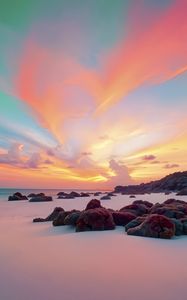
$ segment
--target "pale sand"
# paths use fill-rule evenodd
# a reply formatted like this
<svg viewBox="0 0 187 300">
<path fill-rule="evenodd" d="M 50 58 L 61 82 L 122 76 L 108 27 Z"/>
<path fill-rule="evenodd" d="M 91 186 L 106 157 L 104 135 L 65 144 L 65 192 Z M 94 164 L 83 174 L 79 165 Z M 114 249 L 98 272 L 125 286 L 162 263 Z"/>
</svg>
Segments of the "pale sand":
<svg viewBox="0 0 187 300">
<path fill-rule="evenodd" d="M 78 208 L 83 209 L 90 198 L 57 200 L 51 203 L 31 203 L 23 201 L 17 202 L 0 201 L 0 234 L 1 238 L 0 255 L 0 300 L 110 300 L 187 300 L 187 237 L 183 236 L 170 240 L 162 240 L 147 238 L 127 236 L 122 226 L 113 231 L 97 232 L 75 233 L 73 228 L 67 226 L 61 227 L 52 227 L 52 223 L 32 223 L 33 217 L 46 216 L 57 206 L 61 206 L 66 209 Z M 104 206 L 118 209 L 134 200 L 126 196 L 118 196 L 102 202 Z M 153 202 L 162 201 L 174 196 L 172 195 L 167 196 L 158 194 L 154 195 L 137 196 L 136 199 L 145 199 Z M 187 201 L 187 197 L 174 197 L 180 199 Z"/>
</svg>

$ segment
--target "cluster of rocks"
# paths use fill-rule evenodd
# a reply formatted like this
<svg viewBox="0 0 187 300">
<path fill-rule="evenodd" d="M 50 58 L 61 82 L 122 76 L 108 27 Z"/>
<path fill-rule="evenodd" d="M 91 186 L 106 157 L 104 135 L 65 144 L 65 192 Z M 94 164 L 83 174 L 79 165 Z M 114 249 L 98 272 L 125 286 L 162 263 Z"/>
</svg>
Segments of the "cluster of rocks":
<svg viewBox="0 0 187 300">
<path fill-rule="evenodd" d="M 178 196 L 179 195 L 187 195 L 187 171 L 183 171 L 185 172 L 177 172 L 169 175 L 159 180 L 153 181 L 148 183 L 144 183 L 137 185 L 120 186 L 116 186 L 114 190 L 115 193 L 130 194 L 134 194 L 155 193 L 163 193 L 168 194 L 171 192 L 176 192 Z"/>
<path fill-rule="evenodd" d="M 63 192 L 59 192 L 57 195 L 59 200 L 60 199 L 73 199 L 77 197 L 88 197 L 91 195 L 88 193 L 82 192 L 80 193 L 73 191 L 69 193 Z"/>
<path fill-rule="evenodd" d="M 19 192 L 14 193 L 12 196 L 9 196 L 8 201 L 13 201 L 24 200 L 28 200 L 27 196 L 23 195 Z"/>
<path fill-rule="evenodd" d="M 158 203 L 154 205 L 148 201 L 138 200 L 134 201 L 132 204 L 125 206 L 119 210 L 107 209 L 102 206 L 100 201 L 96 199 L 92 199 L 83 211 L 76 210 L 66 211 L 60 207 L 56 207 L 52 213 L 45 218 L 35 218 L 32 222 L 41 222 L 52 221 L 54 226 L 70 225 L 75 227 L 76 232 L 99 230 L 110 230 L 115 229 L 116 226 L 123 226 L 128 235 L 142 236 L 146 237 L 163 238 L 169 239 L 175 236 L 183 235 L 187 235 L 187 203 L 181 200 L 169 199 L 162 204 Z"/>
<path fill-rule="evenodd" d="M 8 201 L 15 201 L 24 200 L 28 200 L 29 197 L 29 202 L 48 202 L 53 200 L 51 196 L 47 196 L 43 193 L 37 193 L 39 194 L 32 193 L 27 196 L 23 195 L 19 192 L 17 192 L 12 195 L 14 196 L 9 196 Z"/>
</svg>

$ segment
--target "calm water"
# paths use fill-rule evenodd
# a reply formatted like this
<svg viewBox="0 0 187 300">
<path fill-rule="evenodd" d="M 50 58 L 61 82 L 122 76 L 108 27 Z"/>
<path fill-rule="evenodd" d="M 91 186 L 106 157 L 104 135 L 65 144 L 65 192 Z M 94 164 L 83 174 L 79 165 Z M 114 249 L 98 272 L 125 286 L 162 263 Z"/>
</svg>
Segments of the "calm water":
<svg viewBox="0 0 187 300">
<path fill-rule="evenodd" d="M 82 192 L 96 192 L 92 190 L 88 190 L 70 189 L 22 189 L 4 188 L 0 188 L 0 200 L 4 200 L 8 199 L 9 196 L 14 194 L 16 192 L 20 192 L 24 195 L 28 196 L 31 193 L 39 193 L 43 192 L 46 195 L 54 197 L 56 196 L 58 192 L 62 191 L 67 192 L 75 191 Z"/>
</svg>

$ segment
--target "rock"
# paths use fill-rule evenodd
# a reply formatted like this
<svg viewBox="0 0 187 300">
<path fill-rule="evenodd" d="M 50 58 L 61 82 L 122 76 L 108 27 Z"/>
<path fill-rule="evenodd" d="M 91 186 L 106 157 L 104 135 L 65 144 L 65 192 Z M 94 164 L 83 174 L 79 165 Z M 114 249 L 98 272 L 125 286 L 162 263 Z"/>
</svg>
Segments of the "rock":
<svg viewBox="0 0 187 300">
<path fill-rule="evenodd" d="M 97 208 L 102 207 L 100 201 L 96 199 L 92 199 L 87 205 L 85 210 Z"/>
<path fill-rule="evenodd" d="M 134 200 L 132 204 L 142 204 L 149 208 L 150 208 L 154 205 L 150 202 L 145 200 L 135 200 L 135 202 Z"/>
<path fill-rule="evenodd" d="M 113 197 L 116 196 L 114 193 L 111 192 L 107 193 L 108 198 L 109 197 Z"/>
<path fill-rule="evenodd" d="M 187 202 L 183 201 L 184 200 L 179 200 L 171 198 L 172 199 L 168 199 L 162 203 L 165 204 L 172 204 L 177 205 L 182 204 L 183 206 L 183 204 L 186 205 L 187 205 Z"/>
<path fill-rule="evenodd" d="M 83 231 L 98 230 L 111 230 L 115 228 L 115 223 L 114 223 L 112 215 L 107 209 L 103 208 L 94 208 L 96 209 L 91 209 L 82 212 L 77 222 L 76 229 L 77 232 Z"/>
<path fill-rule="evenodd" d="M 181 221 L 183 225 L 183 234 L 186 235 L 187 235 L 187 217 L 182 219 L 181 220 Z"/>
<path fill-rule="evenodd" d="M 185 207 L 177 207 L 175 203 L 175 205 L 171 204 L 160 204 L 158 203 L 153 206 L 150 211 L 150 214 L 157 214 L 165 216 L 169 218 L 174 218 L 179 219 L 184 217 L 185 215 Z"/>
<path fill-rule="evenodd" d="M 141 224 L 141 222 L 142 224 L 145 219 L 146 219 L 146 215 L 145 217 L 137 217 L 137 218 L 132 220 L 132 221 L 125 225 L 125 230 L 126 232 L 129 228 L 133 228 Z"/>
<path fill-rule="evenodd" d="M 177 195 L 178 195 L 182 196 L 187 195 L 187 187 L 184 188 L 177 193 Z"/>
<path fill-rule="evenodd" d="M 12 195 L 14 196 L 9 196 L 8 201 L 15 201 L 24 200 L 28 200 L 28 198 L 24 195 L 23 195 L 19 192 L 17 192 Z"/>
<path fill-rule="evenodd" d="M 80 194 L 77 192 L 74 191 L 70 192 L 69 196 L 74 198 L 79 197 L 80 197 Z"/>
<path fill-rule="evenodd" d="M 136 196 L 134 195 L 130 195 L 129 198 L 136 198 Z"/>
<path fill-rule="evenodd" d="M 68 194 L 65 192 L 59 192 L 58 191 L 57 196 L 66 196 Z"/>
<path fill-rule="evenodd" d="M 37 197 L 41 197 L 42 195 L 42 197 L 46 195 L 43 193 L 34 194 L 36 193 L 31 193 L 27 196 L 30 198 Z"/>
<path fill-rule="evenodd" d="M 65 219 L 68 215 L 74 213 L 72 212 L 77 212 L 77 210 L 73 210 L 69 211 L 63 211 L 59 212 L 59 213 L 55 219 L 53 221 L 53 226 L 59 226 L 66 225 L 64 222 Z"/>
<path fill-rule="evenodd" d="M 64 220 L 64 224 L 67 225 L 76 226 L 76 225 L 81 213 L 80 211 L 77 211 L 73 212 L 67 215 Z"/>
<path fill-rule="evenodd" d="M 94 195 L 96 197 L 101 195 L 103 193 L 99 192 L 95 192 Z"/>
<path fill-rule="evenodd" d="M 178 236 L 182 235 L 183 233 L 183 223 L 181 222 L 182 221 L 174 218 L 169 219 L 174 223 L 175 227 L 175 235 Z"/>
<path fill-rule="evenodd" d="M 33 219 L 33 222 L 41 222 L 52 221 L 56 218 L 57 218 L 59 213 L 64 211 L 64 209 L 60 207 L 56 207 L 50 215 L 49 215 L 45 218 L 37 218 Z"/>
<path fill-rule="evenodd" d="M 107 195 L 102 197 L 101 196 L 100 200 L 110 200 L 111 199 L 110 196 Z"/>
<path fill-rule="evenodd" d="M 114 218 L 114 223 L 118 226 L 123 226 L 127 224 L 131 221 L 137 217 L 137 216 L 129 212 L 124 212 L 114 211 L 116 212 L 112 212 L 113 220 Z"/>
<path fill-rule="evenodd" d="M 142 204 L 131 204 L 129 205 L 128 205 L 120 209 L 121 212 L 129 212 L 136 215 L 137 216 L 141 216 L 148 213 L 149 211 L 148 207 L 146 205 Z"/>
<path fill-rule="evenodd" d="M 168 218 L 164 216 L 156 214 L 152 215 L 150 215 L 146 218 L 144 222 L 140 224 L 140 225 L 133 228 L 129 228 L 127 231 L 127 234 L 130 235 L 140 236 L 158 238 L 163 238 L 168 239 L 172 238 L 175 234 L 175 226 L 173 222 Z"/>
<path fill-rule="evenodd" d="M 91 195 L 89 193 L 81 192 L 80 197 L 89 197 Z"/>
<path fill-rule="evenodd" d="M 51 196 L 36 196 L 38 197 L 34 197 L 29 200 L 29 202 L 46 202 L 53 201 L 53 200 Z"/>
</svg>

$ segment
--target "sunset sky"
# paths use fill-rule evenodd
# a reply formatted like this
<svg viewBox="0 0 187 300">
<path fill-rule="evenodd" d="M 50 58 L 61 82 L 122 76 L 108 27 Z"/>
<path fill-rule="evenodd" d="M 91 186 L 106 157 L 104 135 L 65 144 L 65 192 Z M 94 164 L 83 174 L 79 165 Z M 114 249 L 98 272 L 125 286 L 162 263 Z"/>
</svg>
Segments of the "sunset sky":
<svg viewBox="0 0 187 300">
<path fill-rule="evenodd" d="M 145 182 L 162 177 L 173 172 L 187 170 L 187 0 L 31 0 L 2 0 L 0 12 L 0 187 L 45 188 L 112 188 L 116 185 Z"/>
</svg>

